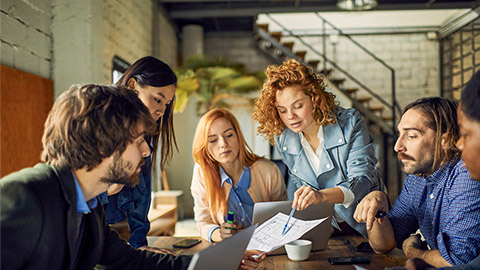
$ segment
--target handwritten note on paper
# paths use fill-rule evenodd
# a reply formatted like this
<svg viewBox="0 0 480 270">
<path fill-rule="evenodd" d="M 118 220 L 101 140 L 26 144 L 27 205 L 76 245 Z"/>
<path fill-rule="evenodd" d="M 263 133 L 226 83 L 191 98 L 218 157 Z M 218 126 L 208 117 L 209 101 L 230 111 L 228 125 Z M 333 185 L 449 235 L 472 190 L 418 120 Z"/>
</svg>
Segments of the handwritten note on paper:
<svg viewBox="0 0 480 270">
<path fill-rule="evenodd" d="M 279 213 L 265 222 L 256 229 L 248 245 L 247 250 L 257 249 L 265 252 L 269 252 L 278 248 L 290 242 L 298 239 L 307 232 L 326 220 L 328 218 L 306 221 L 292 217 L 289 222 L 286 232 L 282 237 L 282 231 L 289 216 L 282 213 Z"/>
</svg>

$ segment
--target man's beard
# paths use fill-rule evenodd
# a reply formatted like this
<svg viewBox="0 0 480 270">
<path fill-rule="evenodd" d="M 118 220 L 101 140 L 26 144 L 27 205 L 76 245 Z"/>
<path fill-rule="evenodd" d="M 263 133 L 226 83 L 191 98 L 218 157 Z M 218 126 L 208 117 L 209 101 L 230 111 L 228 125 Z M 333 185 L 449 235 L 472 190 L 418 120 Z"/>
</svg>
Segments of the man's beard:
<svg viewBox="0 0 480 270">
<path fill-rule="evenodd" d="M 133 187 L 138 184 L 139 180 L 139 174 L 136 170 L 144 164 L 144 159 L 136 168 L 130 161 L 125 161 L 121 158 L 120 154 L 116 153 L 114 157 L 113 164 L 110 166 L 106 175 L 100 179 L 101 182 L 109 184 L 117 184 L 126 185 L 130 187 Z"/>
<path fill-rule="evenodd" d="M 416 163 L 412 165 L 410 165 L 408 170 L 404 164 L 404 171 L 409 174 L 414 174 L 419 175 L 426 174 L 430 174 L 432 173 L 433 163 L 433 159 L 425 159 L 420 162 L 416 160 L 412 157 L 403 153 L 398 153 L 398 158 L 399 160 L 404 159 L 415 161 L 416 161 Z"/>
</svg>

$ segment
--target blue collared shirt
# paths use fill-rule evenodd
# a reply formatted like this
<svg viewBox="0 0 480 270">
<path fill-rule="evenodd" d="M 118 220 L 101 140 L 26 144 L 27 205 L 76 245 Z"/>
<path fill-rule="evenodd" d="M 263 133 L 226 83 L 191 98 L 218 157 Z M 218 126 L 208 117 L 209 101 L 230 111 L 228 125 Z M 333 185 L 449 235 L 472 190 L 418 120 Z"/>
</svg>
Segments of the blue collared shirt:
<svg viewBox="0 0 480 270">
<path fill-rule="evenodd" d="M 72 173 L 75 184 L 76 189 L 77 201 L 77 214 L 76 231 L 77 235 L 76 242 L 75 261 L 74 265 L 77 265 L 78 261 L 78 256 L 80 249 L 81 241 L 83 234 L 83 229 L 84 215 L 91 213 L 91 209 L 94 209 L 97 205 L 97 198 L 95 197 L 86 202 L 86 200 L 82 190 L 74 174 Z"/>
<path fill-rule="evenodd" d="M 91 213 L 91 209 L 95 208 L 97 205 L 97 201 L 96 197 L 93 198 L 87 202 L 85 199 L 83 192 L 74 174 L 72 173 L 74 180 L 76 189 L 77 199 L 77 212 L 82 214 L 86 214 Z"/>
<path fill-rule="evenodd" d="M 452 160 L 441 167 L 430 176 L 425 177 L 410 175 L 405 179 L 403 188 L 388 215 L 393 227 L 397 244 L 400 248 L 404 240 L 419 228 L 430 249 L 438 249 L 442 257 L 452 265 L 467 263 L 480 254 L 480 181 L 473 180 L 464 166 L 463 161 Z"/>
<path fill-rule="evenodd" d="M 242 174 L 236 186 L 234 187 L 231 179 L 225 172 L 221 166 L 219 166 L 221 181 L 221 187 L 226 182 L 230 184 L 232 188 L 231 188 L 227 203 L 228 211 L 232 211 L 234 214 L 234 220 L 239 223 L 246 227 L 250 226 L 252 222 L 253 210 L 254 203 L 251 197 L 248 192 L 251 184 L 251 173 L 250 168 L 245 166 L 243 170 Z M 227 220 L 227 217 L 224 218 Z"/>
</svg>

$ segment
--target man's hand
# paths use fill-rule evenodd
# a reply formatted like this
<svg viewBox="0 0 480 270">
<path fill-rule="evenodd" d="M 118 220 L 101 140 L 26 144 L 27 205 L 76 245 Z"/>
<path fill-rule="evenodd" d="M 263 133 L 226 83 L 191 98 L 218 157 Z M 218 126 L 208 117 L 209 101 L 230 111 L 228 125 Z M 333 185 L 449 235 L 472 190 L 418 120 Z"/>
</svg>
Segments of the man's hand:
<svg viewBox="0 0 480 270">
<path fill-rule="evenodd" d="M 251 270 L 256 269 L 261 262 L 265 259 L 266 255 L 266 254 L 261 251 L 257 250 L 246 250 L 244 256 L 238 269 L 246 269 Z M 255 255 L 260 257 L 255 258 L 253 257 Z"/>
<path fill-rule="evenodd" d="M 222 241 L 230 237 L 243 229 L 243 225 L 239 224 L 235 222 L 233 223 L 229 223 L 225 222 L 221 224 L 220 232 L 220 236 L 222 240 Z"/>
<path fill-rule="evenodd" d="M 137 249 L 144 250 L 145 250 L 158 253 L 164 254 L 168 254 L 176 256 L 176 254 L 172 251 L 168 249 L 164 248 L 159 248 L 147 246 L 142 246 Z"/>
<path fill-rule="evenodd" d="M 427 263 L 421 259 L 419 258 L 415 258 L 411 259 L 408 259 L 406 262 L 405 266 L 407 270 L 422 270 L 431 268 L 435 268 L 433 266 Z"/>
<path fill-rule="evenodd" d="M 306 186 L 301 186 L 294 194 L 294 198 L 293 202 L 292 207 L 296 206 L 298 211 L 301 211 L 307 208 L 312 204 L 318 204 L 324 201 L 323 195 L 321 191 L 316 191 L 311 188 L 312 187 Z"/>
<path fill-rule="evenodd" d="M 402 245 L 402 248 L 407 258 L 409 258 L 416 257 L 412 254 L 414 251 L 415 250 L 422 250 L 425 248 L 422 248 L 422 243 L 421 239 L 419 235 L 413 235 L 404 240 L 404 241 Z"/>
<path fill-rule="evenodd" d="M 358 204 L 353 216 L 356 221 L 360 223 L 366 223 L 366 227 L 367 231 L 371 230 L 374 220 L 375 222 L 377 212 L 380 211 L 387 213 L 389 209 L 389 205 L 388 200 L 384 192 L 378 191 L 374 191 L 366 195 L 359 204 Z M 379 218 L 379 223 L 382 224 L 383 218 Z"/>
</svg>

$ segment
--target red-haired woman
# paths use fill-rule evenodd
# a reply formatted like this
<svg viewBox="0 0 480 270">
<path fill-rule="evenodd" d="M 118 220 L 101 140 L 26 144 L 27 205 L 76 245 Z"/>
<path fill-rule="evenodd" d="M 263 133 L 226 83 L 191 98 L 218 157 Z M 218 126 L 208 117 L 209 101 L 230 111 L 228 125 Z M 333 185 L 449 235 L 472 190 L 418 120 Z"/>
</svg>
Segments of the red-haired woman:
<svg viewBox="0 0 480 270">
<path fill-rule="evenodd" d="M 355 221 L 353 216 L 357 203 L 370 191 L 383 189 L 383 185 L 375 168 L 374 142 L 368 132 L 364 119 L 357 110 L 340 108 L 335 102 L 335 96 L 325 90 L 325 82 L 309 68 L 292 59 L 285 62 L 279 66 L 269 66 L 266 71 L 267 79 L 260 96 L 256 102 L 253 117 L 259 124 L 258 131 L 274 143 L 283 161 L 289 169 L 287 188 L 288 197 L 299 210 L 303 210 L 313 203 L 316 204 L 326 202 L 335 204 L 335 217 L 332 222 L 338 228 L 344 231 L 355 230 L 366 236 L 365 225 Z"/>
<path fill-rule="evenodd" d="M 274 163 L 252 153 L 241 132 L 238 122 L 231 112 L 223 109 L 213 109 L 205 114 L 200 120 L 195 133 L 192 152 L 195 164 L 191 188 L 192 195 L 194 199 L 194 207 L 195 219 L 202 237 L 214 242 L 220 241 L 232 235 L 238 230 L 251 225 L 254 202 L 286 200 L 286 189 L 282 174 Z M 234 224 L 225 223 L 228 210 L 234 212 Z"/>
</svg>

